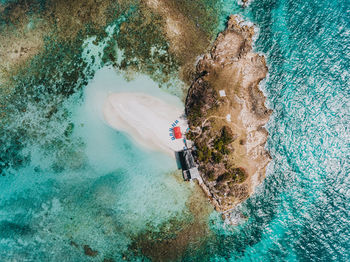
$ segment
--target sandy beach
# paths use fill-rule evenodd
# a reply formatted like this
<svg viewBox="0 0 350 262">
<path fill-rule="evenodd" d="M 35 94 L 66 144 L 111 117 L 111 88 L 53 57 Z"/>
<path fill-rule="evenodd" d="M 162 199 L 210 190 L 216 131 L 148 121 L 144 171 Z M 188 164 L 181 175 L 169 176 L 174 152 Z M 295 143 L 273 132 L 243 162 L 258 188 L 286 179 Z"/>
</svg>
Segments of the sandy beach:
<svg viewBox="0 0 350 262">
<path fill-rule="evenodd" d="M 133 93 L 121 92 L 109 94 L 105 102 L 103 110 L 104 118 L 108 125 L 117 130 L 125 132 L 137 143 L 142 146 L 149 149 L 163 152 L 175 158 L 174 152 L 182 149 L 184 144 L 182 139 L 172 140 L 170 135 L 171 131 L 169 130 L 176 119 L 180 122 L 177 125 L 181 126 L 182 133 L 186 128 L 186 121 L 180 117 L 184 115 L 184 109 L 178 106 L 170 104 L 156 97 L 141 93 Z"/>
</svg>

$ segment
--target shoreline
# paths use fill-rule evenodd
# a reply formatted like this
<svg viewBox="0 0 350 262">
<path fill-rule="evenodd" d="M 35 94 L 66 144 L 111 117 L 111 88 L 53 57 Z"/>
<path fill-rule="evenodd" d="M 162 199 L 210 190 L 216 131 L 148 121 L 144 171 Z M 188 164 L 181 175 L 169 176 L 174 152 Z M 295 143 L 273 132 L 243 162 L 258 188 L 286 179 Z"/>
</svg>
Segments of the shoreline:
<svg viewBox="0 0 350 262">
<path fill-rule="evenodd" d="M 219 34 L 212 47 L 210 52 L 200 57 L 196 65 L 197 77 L 189 88 L 186 100 L 185 109 L 190 129 L 190 133 L 187 139 L 193 140 L 198 150 L 195 156 L 203 181 L 197 182 L 217 211 L 222 213 L 225 220 L 230 218 L 229 211 L 248 198 L 259 184 L 263 181 L 270 158 L 269 154 L 265 149 L 268 133 L 264 127 L 268 120 L 272 111 L 265 106 L 266 97 L 260 85 L 266 80 L 268 73 L 265 56 L 254 51 L 254 41 L 257 31 L 255 25 L 239 16 L 230 16 L 227 28 Z M 183 142 L 169 140 L 169 133 L 172 121 L 182 118 L 181 123 L 183 134 L 187 128 L 187 123 L 182 109 L 145 93 L 135 92 L 120 92 L 109 94 L 104 106 L 103 112 L 105 121 L 113 128 L 128 133 L 135 142 L 145 148 L 162 152 L 174 158 L 175 152 L 183 149 Z M 221 153 L 215 144 L 225 128 L 231 136 L 229 143 L 224 145 L 226 153 Z M 209 158 L 203 159 L 203 147 L 212 152 Z M 218 94 L 224 90 L 224 97 Z M 215 160 L 217 156 L 221 157 L 219 161 Z"/>
<path fill-rule="evenodd" d="M 244 21 L 240 16 L 231 15 L 226 29 L 220 33 L 214 43 L 210 52 L 204 55 L 202 59 L 197 63 L 197 77 L 189 89 L 186 101 L 186 112 L 189 120 L 190 132 L 189 137 L 193 139 L 199 152 L 196 157 L 204 183 L 208 190 L 203 190 L 209 192 L 208 197 L 216 199 L 214 204 L 220 212 L 227 212 L 248 198 L 254 191 L 255 187 L 263 181 L 270 158 L 269 154 L 265 149 L 268 133 L 264 127 L 273 111 L 264 106 L 266 98 L 264 92 L 260 89 L 260 85 L 268 75 L 265 56 L 254 51 L 254 37 L 256 33 L 256 28 L 252 23 Z M 225 218 L 229 218 L 229 215 L 225 214 Z"/>
<path fill-rule="evenodd" d="M 184 145 L 182 139 L 171 140 L 169 128 L 170 129 L 174 121 L 178 121 L 177 125 L 180 126 L 183 133 L 187 128 L 186 120 L 183 117 L 183 109 L 176 105 L 168 103 L 156 97 L 143 93 L 118 92 L 109 94 L 105 102 L 103 110 L 104 118 L 108 125 L 115 129 L 128 133 L 134 141 L 143 147 L 148 149 L 162 152 L 175 159 L 175 151 L 182 150 Z"/>
</svg>

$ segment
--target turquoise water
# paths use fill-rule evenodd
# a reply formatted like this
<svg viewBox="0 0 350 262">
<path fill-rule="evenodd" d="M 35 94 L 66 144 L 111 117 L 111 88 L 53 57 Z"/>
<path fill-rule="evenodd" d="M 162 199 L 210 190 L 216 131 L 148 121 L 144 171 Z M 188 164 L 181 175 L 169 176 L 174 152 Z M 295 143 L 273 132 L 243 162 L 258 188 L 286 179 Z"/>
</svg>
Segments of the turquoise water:
<svg viewBox="0 0 350 262">
<path fill-rule="evenodd" d="M 254 48 L 266 55 L 269 66 L 269 75 L 262 87 L 268 98 L 267 105 L 275 111 L 267 127 L 270 134 L 267 146 L 273 159 L 264 182 L 250 199 L 237 208 L 247 216 L 249 220 L 234 228 L 223 224 L 216 212 L 211 214 L 209 224 L 213 235 L 195 249 L 190 246 L 181 260 L 186 261 L 350 261 L 350 197 L 349 162 L 350 142 L 349 138 L 350 74 L 350 1 L 319 1 L 255 0 L 244 10 L 233 1 L 222 1 L 221 30 L 228 14 L 238 13 L 256 24 L 260 31 Z M 31 122 L 27 127 L 37 130 L 41 139 L 24 138 L 23 155 L 31 155 L 21 169 L 13 170 L 0 179 L 0 261 L 102 261 L 105 257 L 120 261 L 125 253 L 131 261 L 145 259 L 140 255 L 128 254 L 128 246 L 139 234 L 149 230 L 157 231 L 161 225 L 172 219 L 188 219 L 188 207 L 186 203 L 193 191 L 193 185 L 181 182 L 180 175 L 171 173 L 177 168 L 172 158 L 139 147 L 125 134 L 114 130 L 105 125 L 99 110 L 101 102 L 108 92 L 121 88 L 140 90 L 165 98 L 157 84 L 145 76 L 137 75 L 133 81 L 127 82 L 112 69 L 105 67 L 101 69 L 99 59 L 93 58 L 96 74 L 86 87 L 69 98 L 55 114 L 57 121 L 50 122 L 47 132 L 40 129 L 45 118 L 38 105 L 28 106 L 25 114 L 19 114 L 14 124 Z M 87 257 L 81 248 L 84 244 L 100 252 L 96 257 Z M 180 103 L 173 98 L 168 102 Z M 179 95 L 178 90 L 170 90 L 175 94 Z M 66 131 L 72 139 L 65 138 Z"/>
<path fill-rule="evenodd" d="M 267 178 L 254 195 L 240 208 L 250 218 L 247 222 L 231 232 L 224 226 L 215 228 L 218 239 L 207 247 L 200 256 L 204 255 L 217 261 L 350 261 L 350 217 L 349 142 L 350 70 L 350 1 L 278 1 L 254 0 L 245 11 L 225 0 L 227 8 L 238 11 L 259 26 L 259 36 L 255 45 L 257 50 L 266 54 L 269 66 L 269 76 L 263 87 L 268 97 L 268 104 L 274 111 L 272 118 L 267 127 L 270 134 L 267 146 L 274 160 L 269 168 Z"/>
<path fill-rule="evenodd" d="M 71 121 L 75 125 L 72 136 L 74 140 L 81 141 L 76 145 L 70 145 L 75 155 L 63 159 L 65 168 L 61 170 L 52 170 L 51 166 L 57 161 L 57 155 L 51 155 L 34 145 L 25 149 L 31 151 L 31 160 L 28 166 L 17 171 L 15 176 L 5 176 L 1 181 L 1 216 L 0 234 L 2 238 L 0 245 L 0 261 L 7 261 L 64 261 L 84 261 L 89 260 L 82 251 L 81 246 L 88 245 L 95 250 L 99 250 L 98 260 L 112 257 L 118 260 L 127 249 L 132 237 L 147 229 L 156 228 L 173 217 L 183 216 L 187 211 L 186 203 L 193 185 L 181 183 L 181 174 L 177 173 L 174 159 L 159 153 L 140 148 L 125 134 L 114 130 L 106 125 L 103 119 L 102 110 L 105 97 L 111 92 L 130 90 L 147 92 L 169 100 L 174 99 L 159 89 L 156 83 L 141 74 L 135 81 L 127 82 L 111 68 L 104 68 L 97 72 L 94 78 L 84 91 L 82 100 L 78 94 L 70 98 L 64 106 L 72 113 L 66 121 Z M 178 100 L 171 103 L 182 103 Z M 59 124 L 54 128 L 60 128 Z"/>
</svg>

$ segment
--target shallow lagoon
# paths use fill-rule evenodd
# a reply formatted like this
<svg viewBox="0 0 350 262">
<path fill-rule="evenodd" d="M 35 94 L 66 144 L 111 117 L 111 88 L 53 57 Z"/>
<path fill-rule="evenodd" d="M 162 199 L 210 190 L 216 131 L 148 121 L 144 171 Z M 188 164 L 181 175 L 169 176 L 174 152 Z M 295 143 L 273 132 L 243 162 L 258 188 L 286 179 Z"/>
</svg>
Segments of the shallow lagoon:
<svg viewBox="0 0 350 262">
<path fill-rule="evenodd" d="M 21 170 L 17 176 L 1 179 L 1 217 L 6 219 L 0 229 L 3 236 L 7 236 L 1 240 L 1 256 L 4 260 L 9 254 L 6 250 L 12 250 L 13 256 L 21 260 L 40 256 L 40 260 L 55 260 L 61 258 L 82 260 L 87 258 L 82 250 L 82 245 L 89 245 L 94 250 L 99 250 L 98 257 L 102 258 L 109 255 L 120 257 L 130 243 L 132 237 L 146 230 L 151 230 L 189 211 L 186 204 L 193 185 L 182 182 L 181 173 L 176 173 L 177 167 L 174 159 L 163 154 L 138 147 L 126 134 L 116 131 L 105 124 L 102 113 L 103 104 L 108 92 L 119 92 L 125 90 L 153 94 L 172 103 L 182 104 L 180 99 L 170 95 L 158 88 L 158 85 L 148 78 L 141 75 L 128 82 L 111 68 L 103 68 L 97 72 L 96 76 L 85 89 L 82 101 L 76 96 L 66 103 L 72 113 L 71 120 L 74 125 L 73 137 L 84 145 L 77 148 L 76 159 L 71 159 L 70 165 L 75 164 L 74 168 L 55 173 L 45 171 L 52 161 L 49 155 L 39 151 L 32 159 L 31 165 Z M 37 249 L 38 253 L 30 255 L 30 249 Z"/>
<path fill-rule="evenodd" d="M 349 261 L 349 256 L 349 169 L 349 137 L 348 133 L 349 111 L 349 51 L 349 3 L 345 1 L 262 1 L 253 1 L 245 11 L 231 1 L 222 1 L 221 30 L 229 13 L 239 13 L 256 23 L 260 29 L 255 49 L 266 53 L 269 66 L 270 74 L 263 88 L 268 97 L 268 105 L 274 109 L 274 115 L 268 126 L 270 137 L 268 147 L 273 158 L 266 180 L 257 190 L 256 194 L 239 208 L 248 218 L 247 222 L 235 228 L 222 224 L 218 215 L 212 212 L 209 224 L 214 236 L 200 246 L 190 247 L 183 261 L 252 261 L 256 260 L 273 261 L 277 260 L 290 261 Z M 101 260 L 112 257 L 119 262 L 124 254 L 131 260 L 136 260 L 135 255 L 127 250 L 130 243 L 146 230 L 161 231 L 158 226 L 174 217 L 190 221 L 186 202 L 194 190 L 193 185 L 181 182 L 181 175 L 170 174 L 176 167 L 173 160 L 165 156 L 138 148 L 126 135 L 115 131 L 105 125 L 98 110 L 106 90 L 122 86 L 104 87 L 98 95 L 93 88 L 94 81 L 100 76 L 106 83 L 115 81 L 124 83 L 123 79 L 102 69 L 83 92 L 70 98 L 65 105 L 70 114 L 67 120 L 74 123 L 73 135 L 77 142 L 72 147 L 74 151 L 70 158 L 61 158 L 67 167 L 50 172 L 55 157 L 49 151 L 43 151 L 34 145 L 25 149 L 33 152 L 29 165 L 17 172 L 16 176 L 7 176 L 1 178 L 0 207 L 0 261 L 72 261 Z M 88 245 L 99 252 L 96 258 L 86 257 L 82 245 Z M 144 83 L 144 79 L 137 77 L 129 86 L 135 90 L 141 86 L 137 81 Z M 149 92 L 159 92 L 157 85 L 145 79 L 150 87 Z M 51 129 L 60 129 L 62 124 L 56 123 Z M 162 237 L 170 239 L 169 229 Z"/>
</svg>

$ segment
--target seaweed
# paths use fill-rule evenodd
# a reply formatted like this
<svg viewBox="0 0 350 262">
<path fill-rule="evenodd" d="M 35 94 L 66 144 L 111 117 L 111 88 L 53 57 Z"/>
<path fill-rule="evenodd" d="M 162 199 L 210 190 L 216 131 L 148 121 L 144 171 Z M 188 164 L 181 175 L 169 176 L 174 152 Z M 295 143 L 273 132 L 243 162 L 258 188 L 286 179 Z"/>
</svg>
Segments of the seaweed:
<svg viewBox="0 0 350 262">
<path fill-rule="evenodd" d="M 169 45 L 164 35 L 163 28 L 163 18 L 159 15 L 150 12 L 146 12 L 139 8 L 120 26 L 120 34 L 115 39 L 119 49 L 123 49 L 123 59 L 121 62 L 120 69 L 125 70 L 131 69 L 131 70 L 144 73 L 150 75 L 155 80 L 161 84 L 168 82 L 172 76 L 178 72 L 179 65 L 176 59 L 169 51 Z"/>
</svg>

